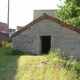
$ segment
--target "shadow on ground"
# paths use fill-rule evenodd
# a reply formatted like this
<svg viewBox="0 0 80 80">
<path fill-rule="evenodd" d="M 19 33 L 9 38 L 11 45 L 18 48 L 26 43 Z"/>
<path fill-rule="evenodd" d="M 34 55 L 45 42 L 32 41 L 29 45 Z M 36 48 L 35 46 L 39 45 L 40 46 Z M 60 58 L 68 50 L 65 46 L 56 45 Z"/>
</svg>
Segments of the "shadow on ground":
<svg viewBox="0 0 80 80">
<path fill-rule="evenodd" d="M 15 77 L 17 73 L 18 65 L 18 60 L 20 56 L 18 55 L 0 55 L 0 80 L 14 80 Z"/>
</svg>

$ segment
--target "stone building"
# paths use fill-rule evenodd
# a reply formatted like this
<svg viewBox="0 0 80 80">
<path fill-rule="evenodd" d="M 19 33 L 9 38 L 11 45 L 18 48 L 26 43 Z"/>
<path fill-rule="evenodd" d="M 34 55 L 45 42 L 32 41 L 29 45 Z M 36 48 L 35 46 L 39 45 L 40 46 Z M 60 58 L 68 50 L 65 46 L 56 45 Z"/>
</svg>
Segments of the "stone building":
<svg viewBox="0 0 80 80">
<path fill-rule="evenodd" d="M 27 54 L 27 53 L 41 55 L 39 54 L 46 53 L 50 50 L 55 50 L 53 49 L 60 48 L 63 52 L 64 50 L 64 54 L 66 55 L 70 55 L 70 54 L 76 58 L 80 59 L 80 30 L 68 24 L 66 24 L 66 23 L 59 20 L 44 13 L 43 15 L 36 19 L 32 21 L 32 22 L 25 26 L 21 29 L 15 33 L 11 36 L 12 38 L 12 40 L 13 46 L 19 49 Z"/>
</svg>

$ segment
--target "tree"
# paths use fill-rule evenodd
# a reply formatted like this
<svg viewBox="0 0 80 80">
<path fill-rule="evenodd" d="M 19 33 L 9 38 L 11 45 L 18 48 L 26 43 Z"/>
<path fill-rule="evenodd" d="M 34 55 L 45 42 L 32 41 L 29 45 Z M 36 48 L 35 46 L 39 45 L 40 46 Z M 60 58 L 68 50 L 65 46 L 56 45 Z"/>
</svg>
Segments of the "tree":
<svg viewBox="0 0 80 80">
<path fill-rule="evenodd" d="M 58 4 L 59 9 L 60 10 L 56 11 L 57 18 L 61 19 L 60 20 L 65 22 L 78 28 L 80 28 L 80 0 L 65 0 L 64 5 L 65 6 L 59 5 Z"/>
</svg>

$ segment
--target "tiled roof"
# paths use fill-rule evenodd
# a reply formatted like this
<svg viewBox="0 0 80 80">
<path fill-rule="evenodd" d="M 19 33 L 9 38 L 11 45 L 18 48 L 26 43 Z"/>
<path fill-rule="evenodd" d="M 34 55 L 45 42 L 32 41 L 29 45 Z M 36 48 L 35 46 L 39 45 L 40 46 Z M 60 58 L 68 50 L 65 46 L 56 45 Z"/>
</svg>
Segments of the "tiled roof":
<svg viewBox="0 0 80 80">
<path fill-rule="evenodd" d="M 12 38 L 18 35 L 29 27 L 30 27 L 38 22 L 42 20 L 48 19 L 61 25 L 64 27 L 65 27 L 74 31 L 80 33 L 80 29 L 77 29 L 77 28 L 70 25 L 62 21 L 60 21 L 60 20 L 50 16 L 44 13 L 43 15 L 36 19 L 32 21 L 32 22 L 25 26 L 21 29 L 15 33 L 11 36 Z"/>
<path fill-rule="evenodd" d="M 2 33 L 0 31 L 0 43 L 3 41 L 7 41 L 11 40 L 11 39 L 8 34 Z"/>
<path fill-rule="evenodd" d="M 7 23 L 0 22 L 0 31 L 6 31 L 7 32 L 8 25 L 7 24 Z"/>
</svg>

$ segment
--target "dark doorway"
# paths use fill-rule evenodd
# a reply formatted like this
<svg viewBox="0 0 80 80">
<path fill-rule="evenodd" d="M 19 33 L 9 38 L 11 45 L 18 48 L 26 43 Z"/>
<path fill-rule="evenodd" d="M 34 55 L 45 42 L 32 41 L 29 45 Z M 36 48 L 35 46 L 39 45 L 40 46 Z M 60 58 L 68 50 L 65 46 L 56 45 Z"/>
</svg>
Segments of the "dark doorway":
<svg viewBox="0 0 80 80">
<path fill-rule="evenodd" d="M 51 36 L 43 36 L 41 37 L 42 43 L 42 53 L 46 54 L 47 53 L 49 52 L 51 45 Z"/>
</svg>

